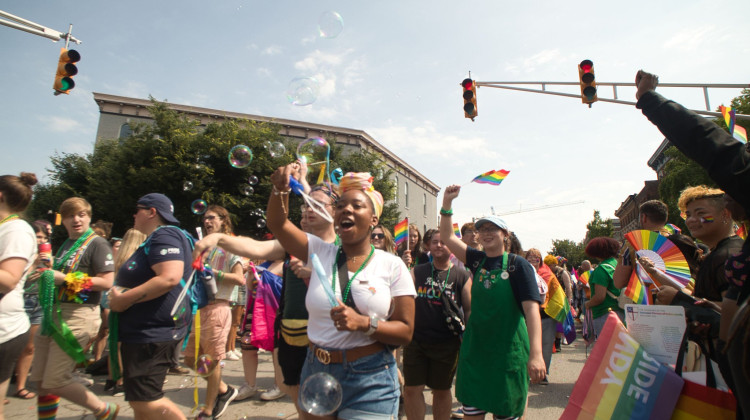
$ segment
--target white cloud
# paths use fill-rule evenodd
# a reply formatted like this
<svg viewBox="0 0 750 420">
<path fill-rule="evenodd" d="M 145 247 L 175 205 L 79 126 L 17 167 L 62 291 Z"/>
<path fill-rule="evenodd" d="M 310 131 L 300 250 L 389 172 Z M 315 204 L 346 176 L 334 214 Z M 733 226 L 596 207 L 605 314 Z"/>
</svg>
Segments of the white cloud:
<svg viewBox="0 0 750 420">
<path fill-rule="evenodd" d="M 260 76 L 267 77 L 272 77 L 273 73 L 271 69 L 263 67 L 256 69 L 256 74 Z"/>
<path fill-rule="evenodd" d="M 83 130 L 83 125 L 76 120 L 69 118 L 65 118 L 57 116 L 40 116 L 39 119 L 45 126 L 47 130 L 60 133 L 81 130 Z"/>
<path fill-rule="evenodd" d="M 278 55 L 282 53 L 282 48 L 278 46 L 273 45 L 264 49 L 261 53 L 261 55 Z"/>
<path fill-rule="evenodd" d="M 708 43 L 715 44 L 720 35 L 716 33 L 716 27 L 713 25 L 705 25 L 696 27 L 694 26 L 682 30 L 678 32 L 664 43 L 664 48 L 671 49 L 679 49 L 685 51 L 694 51 L 705 46 Z"/>
</svg>

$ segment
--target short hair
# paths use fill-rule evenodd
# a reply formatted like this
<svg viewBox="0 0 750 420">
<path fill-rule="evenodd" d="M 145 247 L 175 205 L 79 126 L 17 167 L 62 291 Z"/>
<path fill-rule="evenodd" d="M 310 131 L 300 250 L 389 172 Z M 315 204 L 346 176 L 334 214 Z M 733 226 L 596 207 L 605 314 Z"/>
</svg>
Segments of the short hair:
<svg viewBox="0 0 750 420">
<path fill-rule="evenodd" d="M 527 250 L 524 256 L 527 260 L 529 255 L 534 255 L 538 257 L 540 261 L 541 264 L 542 260 L 542 256 L 541 251 L 535 248 L 529 248 L 531 249 Z"/>
<path fill-rule="evenodd" d="M 723 198 L 724 194 L 722 190 L 702 185 L 699 186 L 693 186 L 685 188 L 681 193 L 678 200 L 678 206 L 681 211 L 686 211 L 688 204 L 696 200 L 703 199 L 707 199 L 713 204 L 716 209 L 724 209 L 726 206 Z"/>
<path fill-rule="evenodd" d="M 470 229 L 476 231 L 476 228 L 474 223 L 473 222 L 469 222 L 464 224 L 463 224 L 460 230 L 462 236 L 465 235 L 466 231 Z"/>
<path fill-rule="evenodd" d="M 615 239 L 608 237 L 598 237 L 593 239 L 586 245 L 585 252 L 588 256 L 602 260 L 604 260 L 615 256 L 618 254 L 620 247 L 620 243 Z"/>
<path fill-rule="evenodd" d="M 558 265 L 559 263 L 558 259 L 554 256 L 550 254 L 549 254 L 545 256 L 543 262 L 547 265 L 549 266 Z"/>
<path fill-rule="evenodd" d="M 211 205 L 207 208 L 206 212 L 210 211 L 216 213 L 221 219 L 223 223 L 220 230 L 221 233 L 229 234 L 233 233 L 233 226 L 230 215 L 227 209 L 221 206 L 217 205 Z"/>
<path fill-rule="evenodd" d="M 60 205 L 59 212 L 62 218 L 66 218 L 83 211 L 87 213 L 90 218 L 92 214 L 92 207 L 90 203 L 83 198 L 79 197 L 72 197 L 63 201 Z"/>
<path fill-rule="evenodd" d="M 429 229 L 425 232 L 423 240 L 425 245 L 425 247 L 429 249 L 429 243 L 434 235 L 440 233 L 438 229 Z"/>
<path fill-rule="evenodd" d="M 16 212 L 20 212 L 26 209 L 31 201 L 33 192 L 31 187 L 37 184 L 37 179 L 34 173 L 21 172 L 20 176 L 12 175 L 6 175 L 0 176 L 0 190 L 3 194 L 3 199 L 11 211 Z"/>
<path fill-rule="evenodd" d="M 649 200 L 640 205 L 639 209 L 639 213 L 647 216 L 649 220 L 656 224 L 665 224 L 668 219 L 668 206 L 663 202 L 659 200 Z"/>
</svg>

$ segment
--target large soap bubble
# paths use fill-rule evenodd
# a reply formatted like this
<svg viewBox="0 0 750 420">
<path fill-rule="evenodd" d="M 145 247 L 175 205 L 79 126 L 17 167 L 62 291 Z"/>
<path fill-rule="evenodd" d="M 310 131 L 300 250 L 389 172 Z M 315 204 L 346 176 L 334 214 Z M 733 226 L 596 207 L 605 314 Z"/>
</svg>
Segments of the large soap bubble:
<svg viewBox="0 0 750 420">
<path fill-rule="evenodd" d="M 311 137 L 299 143 L 297 148 L 296 155 L 299 160 L 309 164 L 315 162 L 315 159 L 325 159 L 329 156 L 330 147 L 327 141 L 320 137 Z"/>
<path fill-rule="evenodd" d="M 235 168 L 245 168 L 252 162 L 253 156 L 252 150 L 248 146 L 242 145 L 237 145 L 230 150 L 228 154 L 228 159 L 231 166 Z"/>
<path fill-rule="evenodd" d="M 286 151 L 286 149 L 283 143 L 279 142 L 274 142 L 269 145 L 268 149 L 269 155 L 273 158 L 281 157 Z"/>
<path fill-rule="evenodd" d="M 208 206 L 206 201 L 202 199 L 195 199 L 191 204 L 191 211 L 193 214 L 200 215 L 206 212 Z"/>
<path fill-rule="evenodd" d="M 318 372 L 308 377 L 301 386 L 299 399 L 302 409 L 308 413 L 318 416 L 326 416 L 335 412 L 339 407 L 342 401 L 343 391 L 339 382 L 330 374 L 323 372 Z"/>
<path fill-rule="evenodd" d="M 334 11 L 326 11 L 319 17 L 318 24 L 319 35 L 323 38 L 335 38 L 343 31 L 344 25 L 343 19 L 340 14 Z"/>
<path fill-rule="evenodd" d="M 207 377 L 211 375 L 216 368 L 218 364 L 211 356 L 207 354 L 202 354 L 196 361 L 196 373 L 203 377 Z"/>
<path fill-rule="evenodd" d="M 298 77 L 293 79 L 289 84 L 286 92 L 287 100 L 292 104 L 298 106 L 305 106 L 310 105 L 316 101 L 320 92 L 319 82 L 315 78 L 309 77 Z"/>
</svg>

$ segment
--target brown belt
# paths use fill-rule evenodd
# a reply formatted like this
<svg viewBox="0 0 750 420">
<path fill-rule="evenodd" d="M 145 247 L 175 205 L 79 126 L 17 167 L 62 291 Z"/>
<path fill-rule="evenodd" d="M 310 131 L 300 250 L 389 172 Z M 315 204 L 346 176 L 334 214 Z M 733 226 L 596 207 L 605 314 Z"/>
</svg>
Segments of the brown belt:
<svg viewBox="0 0 750 420">
<path fill-rule="evenodd" d="M 312 351 L 320 363 L 327 365 L 332 363 L 337 364 L 342 363 L 345 357 L 347 362 L 352 362 L 357 360 L 360 358 L 374 354 L 385 349 L 385 347 L 381 342 L 376 342 L 371 344 L 346 350 L 327 350 L 310 343 L 309 344 L 310 351 Z"/>
</svg>

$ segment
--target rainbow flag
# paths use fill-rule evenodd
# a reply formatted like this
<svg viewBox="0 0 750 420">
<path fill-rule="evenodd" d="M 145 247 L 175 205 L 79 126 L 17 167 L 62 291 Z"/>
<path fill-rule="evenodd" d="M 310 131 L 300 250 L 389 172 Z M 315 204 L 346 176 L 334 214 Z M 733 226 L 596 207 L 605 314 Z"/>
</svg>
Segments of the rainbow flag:
<svg viewBox="0 0 750 420">
<path fill-rule="evenodd" d="M 713 223 L 715 220 L 713 216 L 707 216 L 700 218 L 701 223 Z"/>
<path fill-rule="evenodd" d="M 644 284 L 636 273 L 636 270 L 633 270 L 629 281 L 624 293 L 629 298 L 636 304 L 649 305 L 648 296 L 648 290 Z"/>
<path fill-rule="evenodd" d="M 736 125 L 732 134 L 734 138 L 738 140 L 743 143 L 747 143 L 747 133 L 744 127 L 737 125 Z"/>
<path fill-rule="evenodd" d="M 664 226 L 664 230 L 670 235 L 677 234 L 681 234 L 681 229 L 677 226 L 673 224 L 669 223 L 668 223 Z"/>
<path fill-rule="evenodd" d="M 491 170 L 480 175 L 474 178 L 471 182 L 494 185 L 499 185 L 506 178 L 509 173 L 509 170 Z"/>
<path fill-rule="evenodd" d="M 408 239 L 408 218 L 406 218 L 394 226 L 394 239 L 396 246 Z"/>
<path fill-rule="evenodd" d="M 461 234 L 458 223 L 453 223 L 453 231 L 456 237 L 461 238 Z"/>
<path fill-rule="evenodd" d="M 720 110 L 724 118 L 725 123 L 728 128 L 730 135 L 733 135 L 735 128 L 735 118 L 736 112 L 731 107 L 727 107 L 723 106 L 720 106 Z"/>
<path fill-rule="evenodd" d="M 570 305 L 564 291 L 559 282 L 555 277 L 552 277 L 548 284 L 548 294 L 550 297 L 546 307 L 544 309 L 546 314 L 563 324 L 570 310 Z"/>
<path fill-rule="evenodd" d="M 685 381 L 675 373 L 673 369 L 657 361 L 645 352 L 638 342 L 632 338 L 614 313 L 610 312 L 601 333 L 591 354 L 587 360 L 579 376 L 560 420 L 608 419 L 621 420 L 646 420 L 669 419 L 676 406 Z"/>
<path fill-rule="evenodd" d="M 586 271 L 578 275 L 578 280 L 584 284 L 588 285 L 590 276 L 593 271 L 594 270 L 589 270 L 591 271 Z"/>
</svg>

